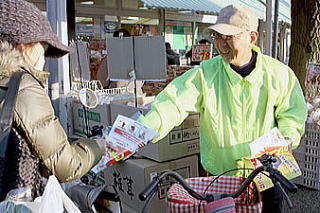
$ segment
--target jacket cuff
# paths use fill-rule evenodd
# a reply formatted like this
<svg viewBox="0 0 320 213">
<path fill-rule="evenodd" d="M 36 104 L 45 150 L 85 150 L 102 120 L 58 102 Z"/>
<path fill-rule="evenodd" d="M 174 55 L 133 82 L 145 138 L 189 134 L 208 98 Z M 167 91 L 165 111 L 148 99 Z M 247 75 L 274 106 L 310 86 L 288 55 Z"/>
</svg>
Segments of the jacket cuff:
<svg viewBox="0 0 320 213">
<path fill-rule="evenodd" d="M 91 168 L 95 165 L 101 160 L 103 153 L 101 149 L 98 144 L 97 144 L 95 140 L 91 139 L 80 139 L 76 141 L 75 144 L 76 145 L 81 148 L 86 152 L 88 157 L 91 156 L 92 158 L 93 159 L 88 159 L 90 162 L 90 168 Z"/>
<path fill-rule="evenodd" d="M 158 133 L 161 125 L 161 120 L 157 112 L 155 111 L 150 111 L 148 114 L 144 115 L 140 115 L 137 121 L 142 124 L 149 128 L 153 129 L 154 130 Z M 154 143 L 160 140 L 160 139 L 165 136 L 160 136 L 152 141 Z"/>
</svg>

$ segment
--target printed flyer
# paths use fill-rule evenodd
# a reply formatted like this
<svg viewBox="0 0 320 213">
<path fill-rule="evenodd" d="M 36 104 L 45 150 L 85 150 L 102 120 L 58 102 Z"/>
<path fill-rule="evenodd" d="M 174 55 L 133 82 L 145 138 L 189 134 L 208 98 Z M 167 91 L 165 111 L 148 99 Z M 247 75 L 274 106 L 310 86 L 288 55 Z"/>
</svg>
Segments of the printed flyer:
<svg viewBox="0 0 320 213">
<path fill-rule="evenodd" d="M 268 132 L 252 142 L 249 145 L 251 153 L 251 158 L 256 158 L 260 156 L 265 153 L 273 154 L 285 151 L 287 151 L 288 147 L 288 143 L 287 142 L 278 129 L 279 128 L 274 128 Z"/>
<path fill-rule="evenodd" d="M 261 156 L 262 154 L 267 153 L 274 156 L 278 160 L 272 166 L 277 169 L 281 172 L 283 176 L 290 180 L 301 175 L 301 171 L 294 157 L 288 150 L 288 143 L 277 128 L 273 128 L 273 129 L 257 139 L 250 144 L 251 155 L 251 159 L 243 159 L 244 167 L 246 168 L 250 168 L 254 169 L 262 165 L 260 161 L 257 158 Z M 256 184 L 259 191 L 263 191 L 273 186 L 272 182 L 265 174 L 259 173 L 254 180 Z M 248 176 L 251 171 L 247 169 L 245 176 Z M 264 173 L 268 174 L 267 172 Z"/>
<path fill-rule="evenodd" d="M 274 154 L 272 155 L 278 160 L 274 163 L 273 164 L 273 168 L 275 168 L 279 170 L 283 176 L 290 180 L 301 175 L 301 171 L 298 165 L 298 164 L 293 156 L 290 152 L 282 152 L 284 153 Z M 271 180 L 265 175 L 261 173 L 259 173 L 254 180 L 259 191 L 263 191 L 272 187 L 273 187 L 273 184 Z M 246 168 L 252 168 L 254 169 L 260 166 L 262 166 L 261 162 L 257 159 L 244 159 L 244 163 Z M 264 173 L 268 174 L 267 172 Z"/>
<path fill-rule="evenodd" d="M 131 156 L 139 149 L 144 146 L 151 141 L 159 136 L 157 132 L 145 126 L 134 120 L 119 114 L 113 125 L 108 135 L 105 139 L 107 143 L 106 144 L 106 150 L 105 154 L 102 159 L 97 166 L 92 169 L 96 173 L 100 171 L 108 165 L 113 164 Z"/>
</svg>

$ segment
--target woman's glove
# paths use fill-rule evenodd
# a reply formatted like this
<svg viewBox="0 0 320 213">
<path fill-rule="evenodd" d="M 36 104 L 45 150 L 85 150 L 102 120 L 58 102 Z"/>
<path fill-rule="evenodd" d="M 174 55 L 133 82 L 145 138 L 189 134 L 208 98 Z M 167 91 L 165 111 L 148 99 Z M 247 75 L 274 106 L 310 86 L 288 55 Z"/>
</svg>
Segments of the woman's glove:
<svg viewBox="0 0 320 213">
<path fill-rule="evenodd" d="M 98 133 L 98 131 L 97 130 L 97 134 L 96 134 L 92 137 L 91 138 L 95 140 L 98 145 L 103 152 L 103 154 L 105 154 L 107 149 L 105 148 L 110 147 L 110 144 L 107 143 L 107 140 L 106 140 L 112 127 L 110 126 L 108 126 L 104 128 L 99 127 L 101 128 Z"/>
</svg>

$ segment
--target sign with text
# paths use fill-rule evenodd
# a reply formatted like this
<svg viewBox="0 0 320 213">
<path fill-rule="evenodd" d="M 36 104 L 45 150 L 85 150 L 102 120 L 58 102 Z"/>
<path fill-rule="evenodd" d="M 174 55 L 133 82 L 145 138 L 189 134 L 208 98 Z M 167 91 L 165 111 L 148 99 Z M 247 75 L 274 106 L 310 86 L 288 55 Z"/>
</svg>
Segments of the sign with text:
<svg viewBox="0 0 320 213">
<path fill-rule="evenodd" d="M 209 59 L 212 57 L 212 45 L 210 44 L 200 44 L 198 45 L 193 45 L 192 50 L 192 61 L 201 61 Z"/>
</svg>

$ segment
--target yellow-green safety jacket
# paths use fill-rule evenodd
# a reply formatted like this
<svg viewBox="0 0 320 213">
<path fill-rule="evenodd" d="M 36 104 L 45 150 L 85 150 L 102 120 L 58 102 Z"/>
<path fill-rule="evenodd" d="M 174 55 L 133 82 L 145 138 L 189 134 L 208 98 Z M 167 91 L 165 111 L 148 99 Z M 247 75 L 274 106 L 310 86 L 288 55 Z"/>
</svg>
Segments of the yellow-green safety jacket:
<svg viewBox="0 0 320 213">
<path fill-rule="evenodd" d="M 168 134 L 171 129 L 181 124 L 190 112 L 200 112 L 200 144 L 201 162 L 204 168 L 212 174 L 217 175 L 227 170 L 238 167 L 236 161 L 244 157 L 250 157 L 249 143 L 277 126 L 283 136 L 291 138 L 293 142 L 293 149 L 299 145 L 301 136 L 304 132 L 304 126 L 307 115 L 306 103 L 299 83 L 294 73 L 289 67 L 274 59 L 261 53 L 258 47 L 254 46 L 253 50 L 258 53 L 255 68 L 250 74 L 244 78 L 230 68 L 230 64 L 224 62 L 221 55 L 202 62 L 199 67 L 193 68 L 178 78 L 174 79 L 156 98 L 148 115 L 140 116 L 138 120 L 147 126 L 157 131 L 160 135 L 159 140 Z"/>
</svg>

